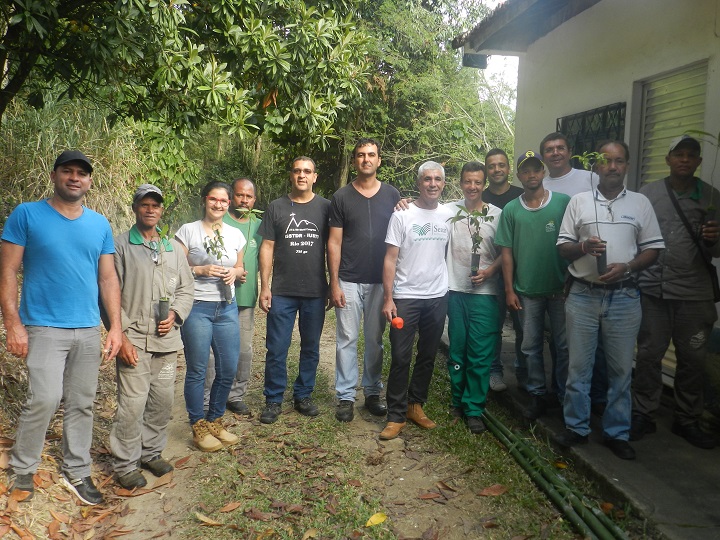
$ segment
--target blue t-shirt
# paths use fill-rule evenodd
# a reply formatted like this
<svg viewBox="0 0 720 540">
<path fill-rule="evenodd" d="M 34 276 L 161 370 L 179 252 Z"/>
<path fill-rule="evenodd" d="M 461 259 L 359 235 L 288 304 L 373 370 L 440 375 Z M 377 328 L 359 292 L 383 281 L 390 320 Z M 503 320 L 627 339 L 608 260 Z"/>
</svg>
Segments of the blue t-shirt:
<svg viewBox="0 0 720 540">
<path fill-rule="evenodd" d="M 22 292 L 19 314 L 23 324 L 28 325 L 61 328 L 90 328 L 100 324 L 98 297 L 98 275 L 99 259 L 101 255 L 114 253 L 114 245 L 110 225 L 105 217 L 85 207 L 81 216 L 71 220 L 56 211 L 46 200 L 36 202 L 22 203 L 11 213 L 5 225 L 1 240 L 24 247 Z"/>
</svg>

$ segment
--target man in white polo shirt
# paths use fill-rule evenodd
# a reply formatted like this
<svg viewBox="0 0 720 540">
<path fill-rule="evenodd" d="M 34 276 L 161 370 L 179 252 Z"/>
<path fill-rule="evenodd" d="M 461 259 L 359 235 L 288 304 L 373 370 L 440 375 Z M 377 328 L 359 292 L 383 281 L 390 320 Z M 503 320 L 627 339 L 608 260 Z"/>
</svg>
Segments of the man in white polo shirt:
<svg viewBox="0 0 720 540">
<path fill-rule="evenodd" d="M 629 149 L 623 141 L 610 141 L 600 145 L 598 150 L 605 158 L 595 166 L 599 179 L 597 190 L 578 194 L 571 199 L 564 216 L 557 243 L 560 255 L 573 263 L 569 267 L 573 280 L 566 303 L 566 321 L 570 361 L 564 401 L 565 431 L 555 439 L 563 447 L 586 443 L 590 429 L 590 386 L 598 339 L 602 340 L 608 368 L 607 407 L 602 419 L 604 443 L 621 459 L 634 459 L 636 454 L 628 442 L 630 427 L 631 405 L 630 384 L 634 349 L 641 318 L 640 295 L 634 276 L 655 261 L 664 244 L 652 205 L 644 195 L 628 191 L 623 184 L 628 165 Z M 605 268 L 599 263 L 604 253 L 606 260 Z"/>
</svg>

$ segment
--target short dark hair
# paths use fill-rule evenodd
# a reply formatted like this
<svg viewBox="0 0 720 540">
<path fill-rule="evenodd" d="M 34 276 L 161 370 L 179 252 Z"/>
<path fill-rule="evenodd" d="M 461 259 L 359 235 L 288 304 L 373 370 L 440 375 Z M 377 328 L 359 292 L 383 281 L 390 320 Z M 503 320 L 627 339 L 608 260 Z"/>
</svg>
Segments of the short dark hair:
<svg viewBox="0 0 720 540">
<path fill-rule="evenodd" d="M 487 153 L 485 158 L 485 162 L 487 162 L 487 159 L 492 156 L 497 155 L 501 155 L 505 157 L 509 164 L 510 161 L 507 153 L 503 150 L 499 148 L 491 148 Z"/>
<path fill-rule="evenodd" d="M 570 151 L 571 145 L 568 138 L 563 133 L 559 132 L 552 132 L 544 137 L 541 141 L 539 147 L 541 156 L 543 154 L 544 146 L 548 141 L 555 140 L 564 140 L 564 141 Z"/>
<path fill-rule="evenodd" d="M 212 190 L 217 189 L 223 189 L 228 193 L 228 198 L 232 199 L 233 192 L 231 186 L 225 182 L 219 181 L 210 181 L 205 185 L 201 191 L 201 196 L 204 200 Z"/>
<path fill-rule="evenodd" d="M 240 182 L 247 182 L 251 184 L 255 195 L 257 195 L 257 191 L 255 182 L 250 178 L 248 177 L 238 177 L 232 181 L 231 186 L 234 193 L 234 191 L 237 183 Z"/>
<path fill-rule="evenodd" d="M 464 164 L 461 170 L 460 177 L 461 182 L 465 173 L 476 172 L 481 171 L 485 176 L 486 172 L 485 165 L 478 161 L 471 161 Z"/>
<path fill-rule="evenodd" d="M 307 156 L 298 156 L 292 160 L 290 170 L 292 171 L 296 162 L 301 161 L 308 161 L 312 163 L 314 171 L 312 172 L 317 172 L 317 169 L 315 161 L 311 158 Z"/>
<path fill-rule="evenodd" d="M 356 143 L 354 147 L 352 153 L 353 158 L 360 147 L 371 145 L 375 145 L 377 149 L 378 157 L 381 153 L 381 147 L 380 143 L 376 140 L 372 138 L 360 138 Z"/>
<path fill-rule="evenodd" d="M 621 146 L 624 150 L 626 160 L 630 160 L 630 153 L 629 146 L 624 141 L 612 139 L 607 139 L 599 142 L 597 146 L 595 151 L 598 153 L 602 153 L 602 148 L 612 144 Z"/>
</svg>

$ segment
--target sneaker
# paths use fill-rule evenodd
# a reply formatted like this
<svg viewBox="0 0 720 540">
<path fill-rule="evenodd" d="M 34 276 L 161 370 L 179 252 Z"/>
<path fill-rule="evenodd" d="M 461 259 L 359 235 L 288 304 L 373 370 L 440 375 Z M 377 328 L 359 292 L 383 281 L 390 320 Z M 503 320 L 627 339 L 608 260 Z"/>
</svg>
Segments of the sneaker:
<svg viewBox="0 0 720 540">
<path fill-rule="evenodd" d="M 222 442 L 215 437 L 210 431 L 209 424 L 204 418 L 192 425 L 193 435 L 193 440 L 198 449 L 204 452 L 214 452 L 223 448 Z"/>
<path fill-rule="evenodd" d="M 489 382 L 490 389 L 496 392 L 499 392 L 507 390 L 507 386 L 503 379 L 503 374 L 491 374 L 490 377 L 490 384 Z"/>
<path fill-rule="evenodd" d="M 586 435 L 584 436 L 577 433 L 572 430 L 566 428 L 563 432 L 554 437 L 555 442 L 561 447 L 565 448 L 569 448 L 576 445 L 588 443 L 588 436 Z"/>
<path fill-rule="evenodd" d="M 141 467 L 150 471 L 153 475 L 157 477 L 161 477 L 168 473 L 173 471 L 174 467 L 167 461 L 160 456 L 162 455 L 158 455 L 145 462 L 141 463 Z"/>
<path fill-rule="evenodd" d="M 628 460 L 634 460 L 636 456 L 635 450 L 631 446 L 628 441 L 617 439 L 607 438 L 604 439 L 604 443 L 615 455 L 621 459 Z"/>
<path fill-rule="evenodd" d="M 700 427 L 697 421 L 684 425 L 680 424 L 676 421 L 672 424 L 671 432 L 683 438 L 692 445 L 702 449 L 712 449 L 716 446 L 717 442 L 714 436 L 703 431 Z"/>
<path fill-rule="evenodd" d="M 466 422 L 468 428 L 471 433 L 476 434 L 480 434 L 486 431 L 486 427 L 483 421 L 480 417 L 474 416 L 470 416 L 472 417 L 467 417 Z"/>
<path fill-rule="evenodd" d="M 237 436 L 227 431 L 224 427 L 221 416 L 220 417 L 211 422 L 207 422 L 208 429 L 211 435 L 221 442 L 225 446 L 236 444 L 240 440 Z"/>
<path fill-rule="evenodd" d="M 631 425 L 629 437 L 629 441 L 637 441 L 642 439 L 647 434 L 655 433 L 657 429 L 655 422 L 640 414 L 633 414 L 631 420 Z"/>
<path fill-rule="evenodd" d="M 84 503 L 88 505 L 96 505 L 104 502 L 103 496 L 97 489 L 90 476 L 82 478 L 75 479 L 68 476 L 67 473 L 63 472 L 60 477 L 61 484 L 74 494 Z"/>
<path fill-rule="evenodd" d="M 317 406 L 313 402 L 311 397 L 307 397 L 303 398 L 294 400 L 294 407 L 300 414 L 311 417 L 316 417 L 319 413 Z"/>
<path fill-rule="evenodd" d="M 354 402 L 349 400 L 341 400 L 338 404 L 336 410 L 335 417 L 337 421 L 344 422 L 349 422 L 353 420 L 354 416 Z"/>
<path fill-rule="evenodd" d="M 386 404 L 382 403 L 381 399 L 379 395 L 365 396 L 365 407 L 372 415 L 377 416 L 385 416 L 387 413 L 387 409 Z"/>
<path fill-rule="evenodd" d="M 266 424 L 271 424 L 277 421 L 278 418 L 282 411 L 281 403 L 268 402 L 260 417 L 260 422 Z"/>
<path fill-rule="evenodd" d="M 145 487 L 147 485 L 147 481 L 139 469 L 135 469 L 118 477 L 117 476 L 118 483 L 124 488 L 128 490 Z"/>
<path fill-rule="evenodd" d="M 11 473 L 9 476 L 9 483 L 11 492 L 10 494 L 10 498 L 18 502 L 28 502 L 34 497 L 34 473 L 22 474 L 17 474 Z"/>
<path fill-rule="evenodd" d="M 246 403 L 242 400 L 235 401 L 229 402 L 226 405 L 227 410 L 231 411 L 232 413 L 244 416 L 251 416 L 251 412 L 249 408 Z"/>
<path fill-rule="evenodd" d="M 547 408 L 547 404 L 543 396 L 536 395 L 532 395 L 531 400 L 529 405 L 523 412 L 523 416 L 527 419 L 531 421 L 536 420 L 544 414 Z"/>
</svg>

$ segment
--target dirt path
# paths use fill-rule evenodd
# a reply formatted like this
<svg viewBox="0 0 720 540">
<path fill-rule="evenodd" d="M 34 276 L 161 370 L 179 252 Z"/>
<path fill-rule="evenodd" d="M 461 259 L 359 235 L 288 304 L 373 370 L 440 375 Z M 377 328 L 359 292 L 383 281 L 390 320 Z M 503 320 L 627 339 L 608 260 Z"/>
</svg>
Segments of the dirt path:
<svg viewBox="0 0 720 540">
<path fill-rule="evenodd" d="M 492 514 L 488 514 L 487 504 L 477 494 L 478 486 L 473 484 L 473 472 L 450 456 L 436 454 L 428 445 L 424 434 L 416 428 L 406 428 L 400 437 L 392 441 L 379 441 L 378 434 L 384 425 L 384 419 L 371 416 L 362 405 L 362 392 L 359 390 L 355 419 L 349 425 L 349 431 L 338 432 L 338 444 L 358 449 L 363 457 L 363 489 L 379 498 L 392 522 L 395 535 L 405 539 L 444 539 L 448 540 L 487 537 L 487 527 L 494 527 Z M 198 505 L 191 480 L 194 468 L 207 457 L 193 449 L 182 393 L 182 367 L 178 374 L 175 403 L 165 457 L 176 463 L 176 469 L 169 483 L 141 496 L 128 499 L 128 511 L 117 525 L 129 533 L 125 538 L 177 538 L 183 522 L 192 516 Z M 332 385 L 334 379 L 335 340 L 333 320 L 329 319 L 322 338 L 320 368 L 326 372 Z M 259 315 L 260 323 L 256 331 L 255 356 L 252 384 L 261 386 L 264 348 L 262 341 L 264 315 Z M 251 419 L 225 415 L 232 424 L 231 430 L 240 436 L 258 423 L 257 415 Z M 334 414 L 334 408 L 324 407 L 321 414 Z M 155 479 L 146 473 L 151 488 Z M 256 412 L 261 403 L 252 403 Z M 212 538 L 212 530 L 208 529 L 208 538 Z"/>
</svg>

